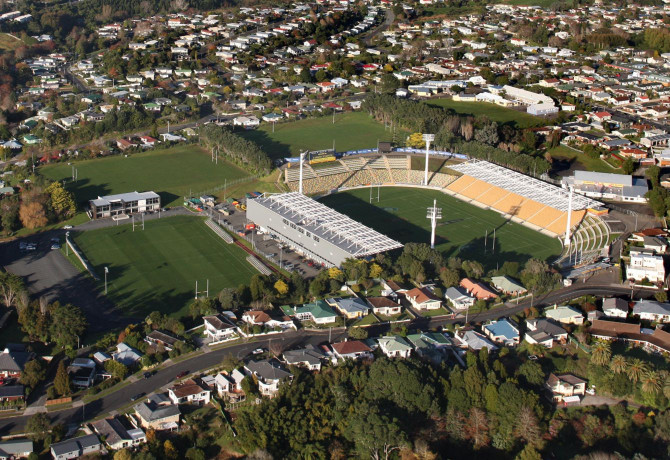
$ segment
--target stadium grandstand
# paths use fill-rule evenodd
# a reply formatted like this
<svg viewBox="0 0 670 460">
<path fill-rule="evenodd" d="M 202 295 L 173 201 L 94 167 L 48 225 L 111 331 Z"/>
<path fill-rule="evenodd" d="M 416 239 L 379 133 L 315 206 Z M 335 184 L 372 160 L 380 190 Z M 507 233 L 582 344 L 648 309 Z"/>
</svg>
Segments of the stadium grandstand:
<svg viewBox="0 0 670 460">
<path fill-rule="evenodd" d="M 376 155 L 374 156 L 364 156 L 346 157 L 338 160 L 309 165 L 305 163 L 303 167 L 303 190 L 305 194 L 310 195 L 326 193 L 337 190 L 375 185 L 410 185 L 415 186 L 423 184 L 424 172 L 411 169 L 410 155 Z M 452 182 L 457 179 L 457 175 L 432 172 L 429 176 L 429 186 L 439 188 L 445 187 Z M 299 166 L 295 164 L 285 169 L 285 181 L 291 191 L 297 191 L 299 187 Z"/>
<path fill-rule="evenodd" d="M 551 236 L 558 236 L 565 233 L 568 221 L 569 191 L 548 183 L 486 161 L 471 160 L 450 167 L 463 175 L 445 188 L 448 192 L 464 200 L 493 209 L 519 223 Z M 570 224 L 573 231 L 579 226 L 589 209 L 599 208 L 601 203 L 577 194 L 573 194 Z"/>
<path fill-rule="evenodd" d="M 273 237 L 289 245 L 297 252 L 301 253 L 326 266 L 339 266 L 348 258 L 364 257 L 403 247 L 400 243 L 300 193 L 292 192 L 283 194 L 265 195 L 247 201 L 247 218 Z"/>
</svg>

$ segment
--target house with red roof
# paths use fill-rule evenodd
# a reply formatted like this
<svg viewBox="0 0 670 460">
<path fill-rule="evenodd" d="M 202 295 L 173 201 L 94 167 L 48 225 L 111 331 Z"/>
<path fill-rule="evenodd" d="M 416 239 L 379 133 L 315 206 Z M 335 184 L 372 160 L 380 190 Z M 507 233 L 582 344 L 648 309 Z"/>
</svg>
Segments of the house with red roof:
<svg viewBox="0 0 670 460">
<path fill-rule="evenodd" d="M 427 288 L 423 287 L 424 288 L 414 288 L 404 293 L 405 297 L 411 304 L 415 308 L 420 311 L 423 310 L 435 310 L 440 308 L 442 304 L 441 300 L 437 297 Z"/>
<path fill-rule="evenodd" d="M 465 289 L 469 294 L 473 296 L 479 300 L 489 300 L 494 299 L 499 296 L 493 289 L 480 282 L 473 280 L 469 278 L 465 278 L 460 281 L 460 286 Z"/>
</svg>

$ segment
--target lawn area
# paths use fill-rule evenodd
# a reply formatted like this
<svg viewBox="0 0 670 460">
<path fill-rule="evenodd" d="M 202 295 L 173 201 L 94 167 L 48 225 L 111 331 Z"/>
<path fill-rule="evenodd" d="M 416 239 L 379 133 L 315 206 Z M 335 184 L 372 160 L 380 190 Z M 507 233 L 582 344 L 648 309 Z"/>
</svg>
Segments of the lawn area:
<svg viewBox="0 0 670 460">
<path fill-rule="evenodd" d="M 488 270 L 505 261 L 515 261 L 523 263 L 532 256 L 544 260 L 550 260 L 561 252 L 561 245 L 558 239 L 549 237 L 516 223 L 510 222 L 498 213 L 494 211 L 482 209 L 437 191 L 395 187 L 381 187 L 379 202 L 369 203 L 369 191 L 365 189 L 353 190 L 332 195 L 322 198 L 323 203 L 382 233 L 403 243 L 414 242 L 430 243 L 430 224 L 426 216 L 426 207 L 433 205 L 433 200 L 437 199 L 437 206 L 442 208 L 443 219 L 438 222 L 436 233 L 436 248 L 448 256 L 453 256 L 482 262 Z M 495 254 L 491 254 L 492 244 L 492 235 L 496 228 Z M 488 231 L 487 251 L 484 250 L 485 232 Z"/>
<path fill-rule="evenodd" d="M 389 141 L 393 139 L 390 130 L 385 130 L 383 125 L 377 122 L 364 112 L 349 112 L 335 115 L 335 125 L 331 116 L 299 120 L 294 122 L 276 124 L 274 134 L 271 124 L 264 124 L 259 129 L 246 131 L 241 135 L 255 142 L 273 159 L 299 155 L 300 150 L 320 150 L 333 148 L 333 140 L 337 151 L 345 151 L 355 149 L 372 148 L 377 146 L 377 141 Z"/>
<path fill-rule="evenodd" d="M 26 44 L 20 39 L 15 38 L 10 35 L 6 33 L 0 33 L 0 49 L 9 51 L 17 49 L 20 45 L 21 46 Z"/>
<path fill-rule="evenodd" d="M 440 307 L 439 309 L 431 310 L 427 310 L 419 311 L 422 317 L 427 317 L 442 316 L 451 314 L 451 312 L 444 307 Z"/>
<path fill-rule="evenodd" d="M 235 245 L 227 244 L 203 223 L 203 219 L 187 216 L 179 216 L 148 222 L 145 231 L 137 230 L 133 232 L 130 224 L 77 233 L 74 237 L 75 242 L 92 264 L 96 272 L 102 276 L 105 267 L 109 267 L 108 284 L 108 296 L 128 315 L 143 316 L 155 310 L 178 317 L 187 314 L 187 305 L 194 296 L 195 282 L 198 281 L 198 290 L 204 291 L 208 278 L 210 296 L 216 295 L 221 289 L 247 283 L 257 271 L 245 260 L 247 254 Z"/>
<path fill-rule="evenodd" d="M 569 163 L 569 166 L 560 169 L 585 170 L 597 172 L 601 172 L 623 174 L 623 170 L 620 168 L 616 168 L 612 167 L 607 163 L 599 158 L 593 158 L 581 152 L 572 149 L 564 145 L 560 145 L 548 151 L 553 160 L 558 160 Z"/>
<path fill-rule="evenodd" d="M 525 112 L 512 109 L 489 103 L 481 102 L 455 101 L 449 98 L 441 98 L 439 99 L 432 99 L 426 102 L 430 106 L 440 107 L 452 110 L 458 114 L 476 116 L 486 116 L 491 120 L 503 124 L 508 123 L 512 123 L 520 128 L 535 126 L 545 124 L 545 119 L 531 115 Z"/>
<path fill-rule="evenodd" d="M 153 150 L 127 156 L 119 155 L 104 158 L 80 161 L 73 164 L 78 170 L 78 180 L 71 183 L 72 167 L 66 163 L 56 163 L 40 167 L 41 174 L 52 180 L 68 180 L 67 188 L 74 192 L 79 204 L 84 204 L 98 196 L 125 192 L 153 190 L 161 195 L 162 204 L 166 206 L 181 204 L 184 196 L 191 192 L 196 193 L 224 185 L 225 180 L 229 181 L 247 176 L 247 172 L 226 161 L 220 161 L 215 166 L 211 161 L 211 156 L 197 145 L 181 145 L 169 148 Z"/>
<path fill-rule="evenodd" d="M 374 324 L 380 321 L 375 317 L 375 315 L 371 313 L 367 315 L 351 324 L 351 327 L 358 326 L 364 326 Z"/>
</svg>

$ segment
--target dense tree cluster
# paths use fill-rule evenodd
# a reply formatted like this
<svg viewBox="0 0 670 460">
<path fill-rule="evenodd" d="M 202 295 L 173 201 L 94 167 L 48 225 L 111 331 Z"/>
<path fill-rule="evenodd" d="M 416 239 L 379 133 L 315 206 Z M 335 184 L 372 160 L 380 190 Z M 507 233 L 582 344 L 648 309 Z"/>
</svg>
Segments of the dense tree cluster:
<svg viewBox="0 0 670 460">
<path fill-rule="evenodd" d="M 484 159 L 527 173 L 543 174 L 549 170 L 550 165 L 542 156 L 537 156 L 538 140 L 532 130 L 520 131 L 509 125 L 501 126 L 484 118 L 457 115 L 443 108 L 432 107 L 424 103 L 400 99 L 387 94 L 372 94 L 365 98 L 362 108 L 379 121 L 401 127 L 417 133 L 436 133 L 434 145 L 438 148 L 449 149 L 480 159 Z"/>
<path fill-rule="evenodd" d="M 201 129 L 201 143 L 209 149 L 217 148 L 220 154 L 227 159 L 244 168 L 251 171 L 261 173 L 268 173 L 272 167 L 272 162 L 268 156 L 257 144 L 242 137 L 236 134 L 227 127 L 221 127 L 214 124 L 210 124 Z"/>
<path fill-rule="evenodd" d="M 42 300 L 36 300 L 20 306 L 18 310 L 20 323 L 23 331 L 29 336 L 30 340 L 46 343 L 53 343 L 62 349 L 72 349 L 76 347 L 87 326 L 85 317 L 79 308 L 69 304 L 62 305 L 58 301 L 50 304 Z"/>
</svg>

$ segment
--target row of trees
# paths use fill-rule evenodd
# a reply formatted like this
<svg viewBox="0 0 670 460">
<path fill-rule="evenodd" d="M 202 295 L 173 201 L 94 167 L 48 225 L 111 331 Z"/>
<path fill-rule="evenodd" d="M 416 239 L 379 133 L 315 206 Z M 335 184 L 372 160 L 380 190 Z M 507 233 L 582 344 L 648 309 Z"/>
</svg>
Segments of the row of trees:
<svg viewBox="0 0 670 460">
<path fill-rule="evenodd" d="M 268 173 L 272 167 L 272 162 L 267 154 L 255 143 L 245 139 L 232 131 L 226 127 L 221 127 L 214 124 L 209 124 L 202 129 L 200 137 L 201 141 L 207 149 L 211 149 L 215 148 L 226 158 L 244 168 L 257 173 Z"/>
<path fill-rule="evenodd" d="M 437 148 L 451 149 L 478 159 L 485 159 L 523 172 L 540 174 L 549 171 L 550 163 L 542 157 L 534 156 L 539 141 L 532 131 L 520 131 L 509 125 L 501 126 L 486 119 L 476 119 L 472 117 L 457 115 L 442 108 L 428 106 L 424 103 L 401 99 L 385 94 L 370 94 L 361 107 L 377 120 L 386 124 L 392 124 L 419 133 L 435 133 L 435 144 Z"/>
<path fill-rule="evenodd" d="M 38 341 L 46 344 L 53 343 L 61 349 L 73 349 L 78 346 L 81 336 L 86 331 L 87 324 L 84 314 L 79 308 L 69 304 L 61 304 L 57 302 L 49 304 L 43 298 L 21 305 L 17 305 L 20 325 L 31 341 Z"/>
</svg>

